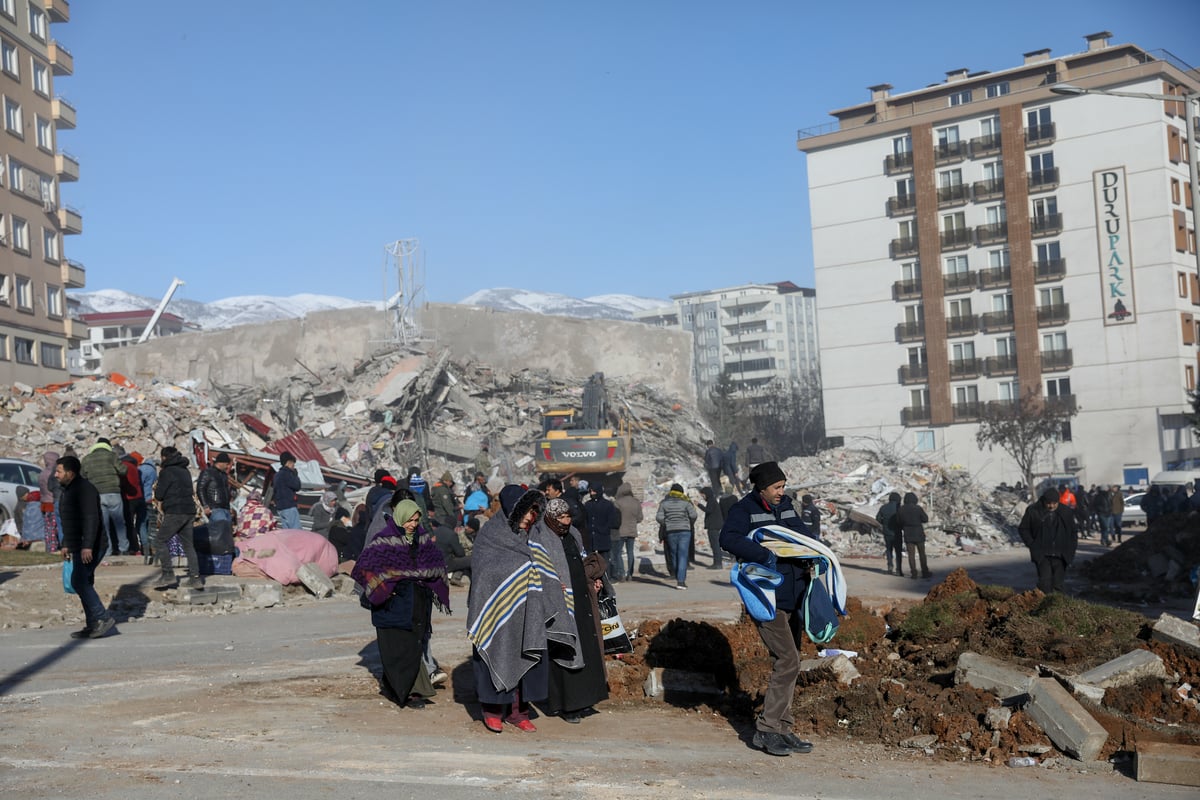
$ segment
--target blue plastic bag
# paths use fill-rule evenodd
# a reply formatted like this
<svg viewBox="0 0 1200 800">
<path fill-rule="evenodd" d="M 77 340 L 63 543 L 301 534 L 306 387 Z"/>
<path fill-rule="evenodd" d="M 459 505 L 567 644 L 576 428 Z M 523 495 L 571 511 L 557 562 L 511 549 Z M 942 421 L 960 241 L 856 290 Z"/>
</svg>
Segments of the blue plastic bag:
<svg viewBox="0 0 1200 800">
<path fill-rule="evenodd" d="M 77 594 L 72 586 L 73 564 L 72 560 L 67 559 L 63 561 L 62 573 L 62 577 L 64 592 L 68 594 Z"/>
</svg>

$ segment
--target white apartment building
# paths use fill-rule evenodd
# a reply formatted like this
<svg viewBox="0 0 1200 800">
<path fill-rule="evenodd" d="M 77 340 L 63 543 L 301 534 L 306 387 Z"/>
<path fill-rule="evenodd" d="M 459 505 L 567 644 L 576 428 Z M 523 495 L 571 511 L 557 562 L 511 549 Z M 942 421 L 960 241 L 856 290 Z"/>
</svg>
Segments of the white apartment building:
<svg viewBox="0 0 1200 800">
<path fill-rule="evenodd" d="M 752 284 L 672 295 L 673 306 L 634 313 L 634 320 L 662 327 L 682 328 L 692 333 L 694 350 L 693 369 L 698 396 L 707 397 L 724 371 L 740 392 L 750 392 L 775 381 L 798 382 L 811 386 L 819 372 L 815 291 L 784 282 Z"/>
<path fill-rule="evenodd" d="M 1196 384 L 1200 287 L 1182 95 L 1200 91 L 1200 74 L 1167 53 L 1109 43 L 1110 33 L 1088 35 L 1086 51 L 1053 58 L 1047 49 L 1026 53 L 1022 65 L 997 72 L 950 71 L 944 83 L 894 96 L 889 85 L 871 87 L 872 101 L 832 112 L 836 129 L 799 133 L 798 147 L 807 157 L 818 315 L 822 331 L 821 369 L 827 434 L 846 438 L 883 437 L 944 463 L 962 465 L 989 482 L 1020 479 L 1008 455 L 976 446 L 977 422 L 989 403 L 1012 403 L 1028 391 L 1079 410 L 1039 470 L 1046 474 L 1071 472 L 1083 483 L 1138 483 L 1162 469 L 1200 456 L 1200 447 L 1187 422 L 1188 392 Z M 1049 87 L 1066 83 L 1085 89 L 1179 95 L 1179 102 L 1085 94 L 1065 97 Z"/>
</svg>

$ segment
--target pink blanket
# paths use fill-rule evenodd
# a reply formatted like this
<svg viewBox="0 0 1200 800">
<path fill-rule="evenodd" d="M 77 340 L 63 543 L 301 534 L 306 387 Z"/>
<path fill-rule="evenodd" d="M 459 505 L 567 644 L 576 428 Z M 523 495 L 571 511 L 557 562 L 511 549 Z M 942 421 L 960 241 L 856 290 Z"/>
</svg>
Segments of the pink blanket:
<svg viewBox="0 0 1200 800">
<path fill-rule="evenodd" d="M 301 583 L 296 572 L 305 563 L 313 562 L 330 578 L 336 573 L 338 564 L 336 547 L 321 535 L 307 531 L 281 529 L 261 533 L 249 539 L 239 540 L 238 545 L 241 554 L 233 563 L 233 574 L 245 577 L 261 575 L 286 585 Z"/>
</svg>

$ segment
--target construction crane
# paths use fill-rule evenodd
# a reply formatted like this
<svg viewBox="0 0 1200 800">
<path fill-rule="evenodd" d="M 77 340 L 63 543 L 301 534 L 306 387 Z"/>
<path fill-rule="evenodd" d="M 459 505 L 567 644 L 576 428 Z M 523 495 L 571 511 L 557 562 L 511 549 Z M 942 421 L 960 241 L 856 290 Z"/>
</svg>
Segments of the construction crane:
<svg viewBox="0 0 1200 800">
<path fill-rule="evenodd" d="M 176 290 L 180 287 L 183 286 L 185 282 L 177 278 L 173 278 L 172 283 L 163 297 L 136 343 L 139 344 L 146 342 L 150 337 L 161 316 Z"/>
</svg>

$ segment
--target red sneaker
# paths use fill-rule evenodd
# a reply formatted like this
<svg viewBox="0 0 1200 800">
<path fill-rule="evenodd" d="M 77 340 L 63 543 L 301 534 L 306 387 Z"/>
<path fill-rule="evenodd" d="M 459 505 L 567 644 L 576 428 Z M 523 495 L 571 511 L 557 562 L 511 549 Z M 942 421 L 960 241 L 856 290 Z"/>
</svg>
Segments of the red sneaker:
<svg viewBox="0 0 1200 800">
<path fill-rule="evenodd" d="M 532 722 L 527 718 L 515 718 L 511 717 L 505 720 L 508 724 L 512 725 L 522 731 L 528 733 L 536 732 L 536 728 Z"/>
</svg>

